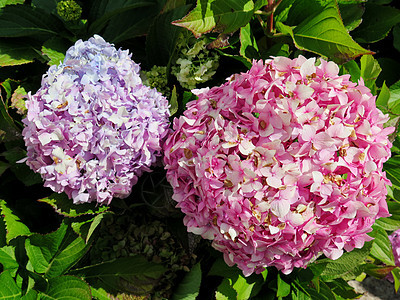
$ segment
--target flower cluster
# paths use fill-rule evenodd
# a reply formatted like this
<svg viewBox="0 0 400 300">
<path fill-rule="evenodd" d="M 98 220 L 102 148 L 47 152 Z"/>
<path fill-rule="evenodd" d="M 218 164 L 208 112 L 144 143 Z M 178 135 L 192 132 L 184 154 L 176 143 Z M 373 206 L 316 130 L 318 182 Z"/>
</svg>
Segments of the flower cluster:
<svg viewBox="0 0 400 300">
<path fill-rule="evenodd" d="M 197 40 L 191 35 L 189 38 L 185 39 L 185 35 L 181 35 L 177 45 L 178 49 L 178 59 L 176 60 L 176 64 L 172 69 L 172 74 L 175 75 L 182 87 L 189 89 L 195 88 L 197 84 L 203 83 L 211 79 L 214 74 L 215 74 L 219 64 L 219 55 L 215 52 L 210 52 L 206 47 L 206 39 L 201 39 Z"/>
<path fill-rule="evenodd" d="M 155 90 L 143 85 L 139 75 L 140 67 L 131 60 L 128 51 L 118 50 L 97 35 L 87 41 L 79 41 L 67 51 L 64 62 L 58 66 L 52 65 L 43 78 L 41 87 L 34 96 L 29 93 L 26 103 L 28 112 L 23 133 L 27 151 L 27 164 L 45 180 L 45 185 L 57 192 L 65 192 L 77 203 L 96 201 L 100 203 L 110 203 L 113 196 L 123 198 L 129 195 L 133 186 L 142 172 L 147 171 L 161 154 L 163 138 L 169 133 L 169 118 L 168 100 Z"/>
<path fill-rule="evenodd" d="M 334 63 L 321 60 L 317 67 L 314 58 L 308 59 L 301 56 L 296 59 L 277 57 L 270 60 L 254 62 L 250 71 L 232 76 L 220 87 L 197 90 L 198 100 L 188 103 L 185 114 L 174 121 L 174 132 L 164 144 L 167 178 L 174 190 L 173 198 L 184 214 L 184 222 L 189 231 L 211 240 L 213 247 L 224 253 L 225 261 L 230 265 L 236 264 L 247 275 L 261 272 L 266 266 L 274 266 L 287 275 L 295 267 L 303 267 L 322 253 L 328 258 L 337 259 L 346 251 L 362 247 L 365 241 L 372 240 L 367 234 L 376 218 L 389 216 L 385 197 L 387 193 L 385 185 L 390 183 L 382 169 L 383 163 L 389 158 L 391 144 L 387 137 L 394 129 L 382 127 L 388 119 L 375 106 L 375 99 L 361 79 L 358 84 L 351 82 L 349 75 L 338 76 L 339 67 Z"/>
<path fill-rule="evenodd" d="M 73 0 L 65 0 L 57 3 L 57 13 L 60 17 L 66 21 L 74 21 L 78 20 L 81 16 L 82 12 L 82 8 Z"/>
<path fill-rule="evenodd" d="M 171 91 L 169 87 L 168 86 L 167 71 L 167 67 L 163 66 L 158 66 L 154 65 L 151 69 L 150 71 L 143 71 L 142 69 L 141 73 L 142 79 L 144 84 L 152 88 L 155 88 L 166 97 L 169 98 L 171 95 Z"/>
<path fill-rule="evenodd" d="M 395 231 L 389 236 L 390 243 L 391 241 L 392 250 L 394 257 L 395 265 L 400 267 L 400 229 L 399 229 Z M 390 278 L 388 279 L 393 282 L 393 277 L 394 276 L 390 275 L 386 278 Z"/>
</svg>

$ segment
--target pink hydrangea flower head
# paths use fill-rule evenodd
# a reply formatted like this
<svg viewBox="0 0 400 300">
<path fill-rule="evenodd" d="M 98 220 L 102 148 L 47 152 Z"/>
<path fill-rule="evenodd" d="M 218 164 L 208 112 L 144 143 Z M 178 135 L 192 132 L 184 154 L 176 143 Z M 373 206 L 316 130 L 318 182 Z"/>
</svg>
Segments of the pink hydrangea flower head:
<svg viewBox="0 0 400 300">
<path fill-rule="evenodd" d="M 42 79 L 42 85 L 35 95 L 29 94 L 27 105 L 28 113 L 24 121 L 25 126 L 23 134 L 27 150 L 27 164 L 36 172 L 40 173 L 47 186 L 58 192 L 65 192 L 76 203 L 81 203 L 94 201 L 109 204 L 113 197 L 125 198 L 129 195 L 132 187 L 143 172 L 148 171 L 162 153 L 162 143 L 169 131 L 169 118 L 168 100 L 155 90 L 143 85 L 139 75 L 140 66 L 132 60 L 127 50 L 117 50 L 113 45 L 106 42 L 99 36 L 95 35 L 87 41 L 78 40 L 67 52 L 63 64 L 51 66 Z"/>
<path fill-rule="evenodd" d="M 357 84 L 350 81 L 350 75 L 338 76 L 339 68 L 335 63 L 321 60 L 317 66 L 314 59 L 300 56 L 295 59 L 280 57 L 264 61 L 254 61 L 249 72 L 233 75 L 221 86 L 196 91 L 198 99 L 189 103 L 183 116 L 173 121 L 174 132 L 164 144 L 167 177 L 174 190 L 173 198 L 184 214 L 184 222 L 189 231 L 211 240 L 214 248 L 223 252 L 225 260 L 229 265 L 236 264 L 247 275 L 261 272 L 265 267 L 274 266 L 287 275 L 296 267 L 304 267 L 321 254 L 336 260 L 346 251 L 362 247 L 365 241 L 372 240 L 367 234 L 376 218 L 389 216 L 386 201 L 386 185 L 390 183 L 382 169 L 383 163 L 389 158 L 391 145 L 387 136 L 395 129 L 382 126 L 389 119 L 376 108 L 375 98 L 361 80 Z"/>
</svg>

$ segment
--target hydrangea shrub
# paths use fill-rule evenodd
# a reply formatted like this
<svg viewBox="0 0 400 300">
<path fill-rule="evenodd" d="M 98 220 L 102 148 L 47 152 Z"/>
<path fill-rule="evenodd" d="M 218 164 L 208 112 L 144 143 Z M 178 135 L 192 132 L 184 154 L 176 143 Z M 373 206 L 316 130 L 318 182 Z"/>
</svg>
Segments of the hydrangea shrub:
<svg viewBox="0 0 400 300">
<path fill-rule="evenodd" d="M 40 173 L 47 186 L 58 192 L 65 192 L 76 203 L 95 201 L 108 204 L 115 197 L 123 198 L 129 195 L 132 187 L 143 172 L 148 171 L 162 153 L 162 141 L 169 131 L 169 118 L 168 101 L 159 92 L 144 85 L 139 75 L 140 66 L 133 61 L 127 50 L 116 49 L 113 45 L 106 42 L 99 36 L 95 36 L 86 41 L 79 40 L 67 51 L 63 64 L 51 66 L 42 79 L 42 86 L 33 96 L 30 92 L 26 104 L 28 111 L 27 116 L 23 121 L 26 126 L 23 131 L 24 140 L 27 147 L 27 164 L 36 172 Z"/>
<path fill-rule="evenodd" d="M 350 75 L 338 76 L 339 68 L 335 63 L 321 60 L 317 66 L 315 58 L 307 59 L 301 56 L 295 59 L 280 57 L 264 61 L 255 61 L 249 72 L 233 75 L 221 86 L 196 91 L 198 99 L 189 103 L 183 116 L 174 120 L 173 132 L 164 145 L 167 178 L 174 190 L 173 198 L 184 214 L 184 223 L 189 231 L 211 240 L 214 248 L 222 252 L 228 265 L 236 264 L 247 275 L 261 272 L 266 266 L 274 266 L 287 275 L 296 267 L 304 267 L 321 254 L 336 260 L 346 251 L 361 247 L 371 239 L 367 234 L 376 219 L 389 216 L 386 201 L 386 185 L 390 183 L 382 169 L 383 164 L 390 156 L 390 143 L 387 136 L 395 129 L 382 127 L 389 118 L 376 108 L 375 98 L 361 80 L 357 84 L 350 81 Z"/>
</svg>

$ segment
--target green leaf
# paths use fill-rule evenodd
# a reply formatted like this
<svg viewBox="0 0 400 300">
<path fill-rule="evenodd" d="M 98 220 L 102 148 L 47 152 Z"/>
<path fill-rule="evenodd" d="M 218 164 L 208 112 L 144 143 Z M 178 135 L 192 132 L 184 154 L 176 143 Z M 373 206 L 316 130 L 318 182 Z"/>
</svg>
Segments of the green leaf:
<svg viewBox="0 0 400 300">
<path fill-rule="evenodd" d="M 1 161 L 0 161 L 0 177 L 10 166 L 11 165 L 5 162 Z"/>
<path fill-rule="evenodd" d="M 294 24 L 291 24 L 291 22 L 288 22 L 288 18 L 291 11 L 295 2 L 295 0 L 282 0 L 282 1 L 278 6 L 274 13 L 274 21 L 277 22 L 287 23 L 285 24 L 290 25 L 296 25 L 303 20 L 304 19 L 302 19 Z M 255 7 L 257 7 L 256 4 Z M 313 7 L 315 6 L 310 6 Z"/>
<path fill-rule="evenodd" d="M 7 245 L 6 238 L 6 226 L 5 222 L 4 217 L 0 217 L 0 247 L 3 247 Z"/>
<path fill-rule="evenodd" d="M 164 7 L 163 8 L 162 13 L 166 13 L 167 12 L 175 9 L 182 6 L 187 5 L 186 0 L 167 0 L 167 1 Z"/>
<path fill-rule="evenodd" d="M 279 5 L 276 10 L 274 14 L 274 18 L 276 22 L 284 22 L 286 25 L 295 26 L 301 23 L 307 16 L 318 13 L 323 10 L 325 6 L 333 2 L 332 0 L 283 0 Z M 365 0 L 354 0 L 356 1 L 348 0 L 340 0 L 336 1 L 341 9 L 343 7 L 350 8 L 350 12 L 349 12 L 344 12 L 344 17 L 341 10 L 342 18 L 345 17 L 344 21 L 346 21 L 345 25 L 349 25 L 347 21 L 352 22 L 357 20 L 357 14 L 351 9 L 349 5 L 360 4 L 361 2 L 365 2 Z M 347 13 L 351 16 L 346 16 Z"/>
<path fill-rule="evenodd" d="M 88 243 L 91 237 L 95 230 L 101 222 L 104 217 L 107 213 L 106 211 L 105 213 L 103 213 L 96 215 L 90 225 L 90 227 L 88 233 L 86 237 L 86 243 Z"/>
<path fill-rule="evenodd" d="M 39 292 L 40 299 L 49 300 L 59 299 L 78 300 L 88 300 L 92 299 L 91 294 L 90 288 L 86 282 L 79 278 L 72 276 L 66 275 L 53 278 L 49 280 L 49 286 L 46 292 Z"/>
<path fill-rule="evenodd" d="M 108 293 L 102 288 L 95 288 L 91 286 L 90 285 L 91 293 L 93 298 L 99 300 L 109 300 L 110 298 Z"/>
<path fill-rule="evenodd" d="M 240 300 L 245 300 L 250 299 L 250 295 L 252 294 L 252 291 L 256 283 L 255 281 L 249 280 L 241 275 L 238 275 L 238 276 L 235 282 L 233 279 L 231 283 L 233 288 L 237 293 L 237 299 Z"/>
<path fill-rule="evenodd" d="M 359 295 L 361 294 L 356 293 L 353 287 L 350 286 L 347 281 L 344 280 L 340 278 L 336 279 L 331 282 L 326 283 L 328 287 L 332 290 L 333 293 L 341 298 L 336 297 L 338 298 L 336 299 L 356 299 L 361 296 Z"/>
<path fill-rule="evenodd" d="M 392 273 L 394 280 L 395 290 L 397 293 L 400 287 L 400 269 L 399 267 L 395 267 L 397 268 L 393 269 L 391 273 Z"/>
<path fill-rule="evenodd" d="M 0 97 L 0 129 L 4 131 L 7 134 L 0 136 L 0 143 L 3 139 L 3 141 L 13 141 L 19 139 L 21 135 L 20 130 L 16 125 L 13 119 L 9 114 L 8 112 L 8 108 L 2 97 Z"/>
<path fill-rule="evenodd" d="M 254 11 L 258 10 L 267 5 L 268 5 L 268 0 L 257 0 L 254 5 Z"/>
<path fill-rule="evenodd" d="M 390 98 L 390 89 L 387 87 L 385 82 L 384 82 L 379 94 L 376 101 L 376 105 L 379 107 L 377 108 L 381 107 L 386 109 Z"/>
<path fill-rule="evenodd" d="M 366 264 L 363 268 L 365 273 L 376 278 L 382 279 L 386 277 L 395 267 L 396 266 L 381 266 L 373 264 Z"/>
<path fill-rule="evenodd" d="M 0 249 L 0 263 L 3 267 L 3 270 L 11 270 L 12 274 L 12 276 L 15 276 L 15 274 L 19 266 L 18 262 L 16 261 L 15 252 L 15 247 L 13 246 L 5 246 L 1 248 Z"/>
<path fill-rule="evenodd" d="M 394 0 L 364 0 L 364 2 L 365 2 L 369 1 L 368 2 L 382 5 L 383 4 L 388 4 L 392 2 Z"/>
<path fill-rule="evenodd" d="M 262 273 L 262 275 L 258 275 L 254 274 L 248 277 L 244 277 L 241 271 L 236 267 L 230 267 L 225 263 L 223 259 L 217 259 L 214 263 L 209 272 L 207 276 L 219 276 L 224 277 L 224 279 L 217 289 L 216 294 L 217 299 L 249 299 L 254 296 L 259 292 L 268 272 L 267 270 Z"/>
<path fill-rule="evenodd" d="M 0 0 L 0 8 L 2 8 L 6 6 L 7 5 L 22 4 L 24 3 L 24 0 Z"/>
<path fill-rule="evenodd" d="M 175 25 L 184 27 L 193 32 L 196 38 L 197 38 L 204 34 L 213 31 L 224 33 L 232 33 L 249 22 L 253 14 L 254 4 L 252 0 L 197 0 L 197 6 L 190 13 L 180 20 L 172 22 Z"/>
<path fill-rule="evenodd" d="M 185 107 L 186 107 L 187 103 L 193 100 L 197 99 L 197 96 L 192 93 L 189 91 L 185 91 L 183 92 L 182 101 L 182 106 Z"/>
<path fill-rule="evenodd" d="M 100 223 L 104 216 L 108 214 L 110 212 L 105 212 L 100 214 L 99 214 L 94 217 L 87 219 L 87 216 L 83 217 L 84 219 L 83 221 L 77 220 L 79 221 L 74 221 L 81 218 L 77 218 L 76 217 L 71 225 L 72 229 L 88 243 L 93 233 Z"/>
<path fill-rule="evenodd" d="M 16 299 L 14 300 L 20 299 L 21 294 L 21 290 L 18 287 L 11 274 L 11 270 L 4 270 L 0 275 L 0 299 L 8 299 L 6 300 Z"/>
<path fill-rule="evenodd" d="M 13 66 L 25 64 L 33 62 L 38 56 L 37 54 L 29 43 L 25 43 L 23 42 L 6 40 L 2 39 L 0 42 L 0 67 L 9 66 Z"/>
<path fill-rule="evenodd" d="M 218 287 L 215 293 L 216 300 L 226 300 L 237 299 L 237 293 L 235 289 L 234 290 L 231 284 L 231 279 L 227 278 L 224 278 L 220 285 Z"/>
<path fill-rule="evenodd" d="M 100 15 L 90 26 L 88 31 L 94 34 L 102 30 L 113 17 L 118 17 L 119 14 L 143 7 L 150 6 L 154 5 L 154 2 L 150 1 L 129 1 L 121 0 L 107 1 L 102 0 L 94 2 L 94 6 L 101 7 L 97 13 L 99 15 L 101 10 L 102 12 L 101 18 Z"/>
<path fill-rule="evenodd" d="M 55 0 L 32 0 L 32 5 L 36 7 L 40 8 L 47 11 L 48 12 L 56 12 L 57 2 L 59 1 Z"/>
<path fill-rule="evenodd" d="M 170 116 L 173 116 L 178 110 L 178 106 L 177 95 L 176 88 L 175 85 L 172 91 L 170 102 L 170 109 L 169 107 L 170 112 Z"/>
<path fill-rule="evenodd" d="M 236 267 L 231 267 L 226 264 L 224 260 L 220 258 L 215 261 L 210 270 L 208 273 L 208 276 L 219 276 L 229 278 L 233 278 L 240 274 L 240 270 Z"/>
<path fill-rule="evenodd" d="M 12 85 L 15 81 L 15 80 L 8 78 L 7 79 L 0 83 L 0 87 L 1 87 L 5 90 L 6 94 L 6 102 L 11 97 L 13 88 Z M 6 108 L 8 107 L 4 104 L 4 105 Z M 2 102 L 4 102 L 3 100 Z"/>
<path fill-rule="evenodd" d="M 27 239 L 25 242 L 25 248 L 29 259 L 32 265 L 33 270 L 38 273 L 44 274 L 48 269 L 49 263 L 52 259 L 57 253 L 66 234 L 68 227 L 65 223 L 62 223 L 59 229 L 51 233 L 45 235 L 35 234 L 33 236 L 33 240 Z"/>
<path fill-rule="evenodd" d="M 26 158 L 26 150 L 19 147 L 15 147 L 8 150 L 2 153 L 11 165 L 10 169 L 16 176 L 25 186 L 31 186 L 35 184 L 42 183 L 42 179 L 40 174 L 34 172 L 24 163 L 17 162 L 20 160 Z"/>
<path fill-rule="evenodd" d="M 77 275 L 86 279 L 90 284 L 96 288 L 101 287 L 117 291 L 129 289 L 131 282 L 141 283 L 144 282 L 151 284 L 155 284 L 159 278 L 166 270 L 162 265 L 153 262 L 149 262 L 142 256 L 138 255 L 125 258 L 121 258 L 103 263 L 69 271 L 69 274 Z"/>
<path fill-rule="evenodd" d="M 387 217 L 389 218 L 379 218 L 379 219 L 375 221 L 375 225 L 378 226 L 383 229 L 389 231 L 394 231 L 400 228 L 400 219 L 395 219 L 391 217 Z"/>
<path fill-rule="evenodd" d="M 40 199 L 37 201 L 41 202 L 46 203 L 50 205 L 54 208 L 56 212 L 64 216 L 69 217 L 74 217 L 91 214 L 98 214 L 107 211 L 110 207 L 103 205 L 99 205 L 96 203 L 85 203 L 77 205 L 73 203 L 72 199 L 69 199 L 67 195 L 63 193 L 61 194 L 54 193 L 46 198 Z"/>
<path fill-rule="evenodd" d="M 26 5 L 11 5 L 3 8 L 0 12 L 0 37 L 23 37 L 35 35 L 45 35 L 47 36 L 56 35 L 63 30 L 63 26 L 60 20 L 56 17 L 47 13 L 41 9 Z"/>
<path fill-rule="evenodd" d="M 275 22 L 283 22 L 287 25 L 292 26 L 300 25 L 299 24 L 306 19 L 306 17 L 311 15 L 316 14 L 322 11 L 324 6 L 328 2 L 324 0 L 283 0 L 279 5 L 275 11 L 274 16 Z"/>
<path fill-rule="evenodd" d="M 183 29 L 172 25 L 171 22 L 184 16 L 187 12 L 190 6 L 186 5 L 177 8 L 166 13 L 161 14 L 156 17 L 149 30 L 146 40 L 146 53 L 147 59 L 152 65 L 165 66 L 169 66 L 175 57 L 177 38 Z"/>
<path fill-rule="evenodd" d="M 340 14 L 344 25 L 348 31 L 352 31 L 360 25 L 362 21 L 362 17 L 365 10 L 363 5 L 360 3 L 348 3 L 339 4 L 339 6 Z"/>
<path fill-rule="evenodd" d="M 60 38 L 54 37 L 45 42 L 42 47 L 41 50 L 42 53 L 49 58 L 48 65 L 59 65 L 64 59 L 66 51 L 68 50 L 68 46 L 64 40 Z"/>
<path fill-rule="evenodd" d="M 371 53 L 371 51 L 364 49 L 354 41 L 348 33 L 341 20 L 336 4 L 332 2 L 319 12 L 311 15 L 293 29 L 277 21 L 276 27 L 283 33 L 291 35 L 297 48 L 313 52 L 329 58 L 339 63 L 343 63 L 358 56 Z"/>
<path fill-rule="evenodd" d="M 382 70 L 377 60 L 376 61 L 372 55 L 363 55 L 360 60 L 361 67 L 361 71 L 360 75 L 363 79 L 366 86 L 370 88 L 372 90 L 376 80 L 381 72 Z"/>
<path fill-rule="evenodd" d="M 394 8 L 390 6 L 383 6 L 367 2 L 365 12 L 363 16 L 363 21 L 360 26 L 353 31 L 352 35 L 357 42 L 364 43 L 371 43 L 376 42 L 386 37 L 392 27 L 400 21 L 400 10 Z"/>
<path fill-rule="evenodd" d="M 37 300 L 38 298 L 38 292 L 35 290 L 31 289 L 30 291 L 25 294 L 25 295 L 21 297 L 21 300 Z"/>
<path fill-rule="evenodd" d="M 272 56 L 284 56 L 288 57 L 290 54 L 289 45 L 287 44 L 282 44 L 278 43 L 273 45 L 267 49 L 260 49 L 261 54 L 261 58 L 265 59 L 269 59 Z"/>
<path fill-rule="evenodd" d="M 345 72 L 343 73 L 347 73 L 351 75 L 351 80 L 354 82 L 358 82 L 359 78 L 360 80 L 361 72 L 360 68 L 358 65 L 354 60 L 350 60 L 352 61 L 349 61 L 344 64 L 343 65 Z"/>
<path fill-rule="evenodd" d="M 400 165 L 399 167 L 398 163 L 400 160 L 399 156 L 394 156 L 389 159 L 384 165 L 383 169 L 386 171 L 388 179 L 392 182 L 392 186 L 396 189 L 400 189 Z M 399 104 L 395 104 L 397 108 L 400 103 L 400 99 L 395 102 L 398 103 L 399 101 Z M 392 99 L 389 99 L 389 107 L 391 110 L 391 105 L 390 100 Z"/>
<path fill-rule="evenodd" d="M 382 85 L 384 80 L 385 80 L 387 85 L 390 86 L 400 79 L 400 75 L 398 71 L 400 68 L 400 61 L 394 56 L 392 57 L 377 57 L 377 59 L 382 69 L 382 71 L 377 81 L 377 85 L 381 86 Z M 388 45 L 384 48 L 388 49 L 392 49 L 393 53 L 395 53 L 394 49 Z"/>
<path fill-rule="evenodd" d="M 61 227 L 56 231 L 46 235 L 34 234 L 27 239 L 25 243 L 27 254 L 31 262 L 35 272 L 44 274 L 48 278 L 53 278 L 61 275 L 78 261 L 86 252 L 88 248 L 83 239 L 75 234 L 69 226 L 64 223 L 62 223 Z"/>
<path fill-rule="evenodd" d="M 400 25 L 395 25 L 393 29 L 393 45 L 396 50 L 400 52 Z"/>
<path fill-rule="evenodd" d="M 400 114 L 400 81 L 398 81 L 390 87 L 390 98 L 388 102 L 390 112 L 394 114 Z M 400 189 L 400 184 L 399 187 Z"/>
<path fill-rule="evenodd" d="M 283 280 L 281 278 L 280 274 L 278 274 L 277 279 L 277 292 L 276 296 L 279 297 L 285 297 L 289 295 L 291 290 L 291 286 Z"/>
<path fill-rule="evenodd" d="M 163 7 L 162 8 L 163 1 L 151 1 L 151 5 L 142 6 L 140 7 L 119 13 L 109 20 L 108 25 L 104 28 L 104 32 L 102 35 L 105 40 L 116 43 L 139 36 L 147 34 L 150 26 L 153 22 L 154 18 L 159 14 Z M 108 10 L 109 6 L 114 7 L 122 1 L 125 2 L 125 0 L 112 1 L 104 0 L 100 0 L 100 2 L 105 2 Z M 131 0 L 126 3 L 131 4 L 144 1 L 136 0 Z M 97 2 L 93 2 L 95 7 Z"/>
<path fill-rule="evenodd" d="M 2 217 L 5 223 L 7 232 L 6 236 L 6 240 L 7 244 L 13 239 L 19 236 L 27 236 L 31 234 L 31 233 L 28 227 L 24 224 L 22 222 L 19 218 L 19 217 L 15 215 L 11 209 L 9 208 L 4 200 L 0 199 L 0 209 Z"/>
<path fill-rule="evenodd" d="M 186 275 L 177 287 L 171 299 L 174 300 L 195 300 L 199 293 L 201 281 L 202 274 L 201 270 L 200 263 L 195 264 L 189 272 Z"/>
<path fill-rule="evenodd" d="M 332 260 L 326 259 L 318 261 L 319 265 L 321 262 L 322 264 L 326 263 L 326 267 L 321 274 L 321 278 L 325 281 L 331 281 L 334 279 L 342 277 L 352 273 L 360 264 L 362 264 L 369 254 L 372 246 L 372 242 L 365 243 L 363 248 L 359 249 L 355 249 L 350 252 L 344 253 L 341 257 L 336 260 Z"/>
<path fill-rule="evenodd" d="M 241 62 L 247 69 L 250 69 L 252 65 L 247 59 L 241 56 L 237 55 L 229 54 L 218 49 L 214 49 L 222 56 L 225 56 L 236 60 Z"/>
<path fill-rule="evenodd" d="M 387 265 L 391 265 L 393 266 L 395 265 L 394 258 L 392 250 L 391 243 L 385 230 L 375 225 L 372 226 L 373 230 L 372 232 L 368 233 L 371 237 L 374 237 L 373 243 L 370 254 L 373 257 L 381 261 Z"/>
<path fill-rule="evenodd" d="M 240 50 L 240 55 L 241 55 L 246 58 L 250 61 L 255 58 L 259 58 L 258 49 L 257 43 L 253 34 L 251 30 L 250 23 L 249 23 L 245 25 L 246 26 L 240 28 L 240 39 L 241 43 Z"/>
<path fill-rule="evenodd" d="M 297 284 L 302 290 L 297 294 L 301 296 L 296 299 L 307 299 L 330 300 L 337 300 L 337 299 L 330 288 L 325 282 L 321 282 L 320 287 L 321 288 L 317 291 L 316 289 L 304 282 L 299 283 L 298 281 L 295 281 Z"/>
</svg>

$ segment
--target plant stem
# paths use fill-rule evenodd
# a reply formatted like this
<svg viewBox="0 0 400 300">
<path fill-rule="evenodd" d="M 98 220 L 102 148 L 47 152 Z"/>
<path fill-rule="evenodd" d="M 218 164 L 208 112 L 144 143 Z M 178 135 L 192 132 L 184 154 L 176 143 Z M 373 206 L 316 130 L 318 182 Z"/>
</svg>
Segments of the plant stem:
<svg viewBox="0 0 400 300">
<path fill-rule="evenodd" d="M 270 13 L 268 25 L 268 33 L 272 34 L 273 32 L 273 16 L 274 10 L 273 8 L 274 0 L 268 0 L 268 6 L 265 8 L 268 9 Z"/>
</svg>

